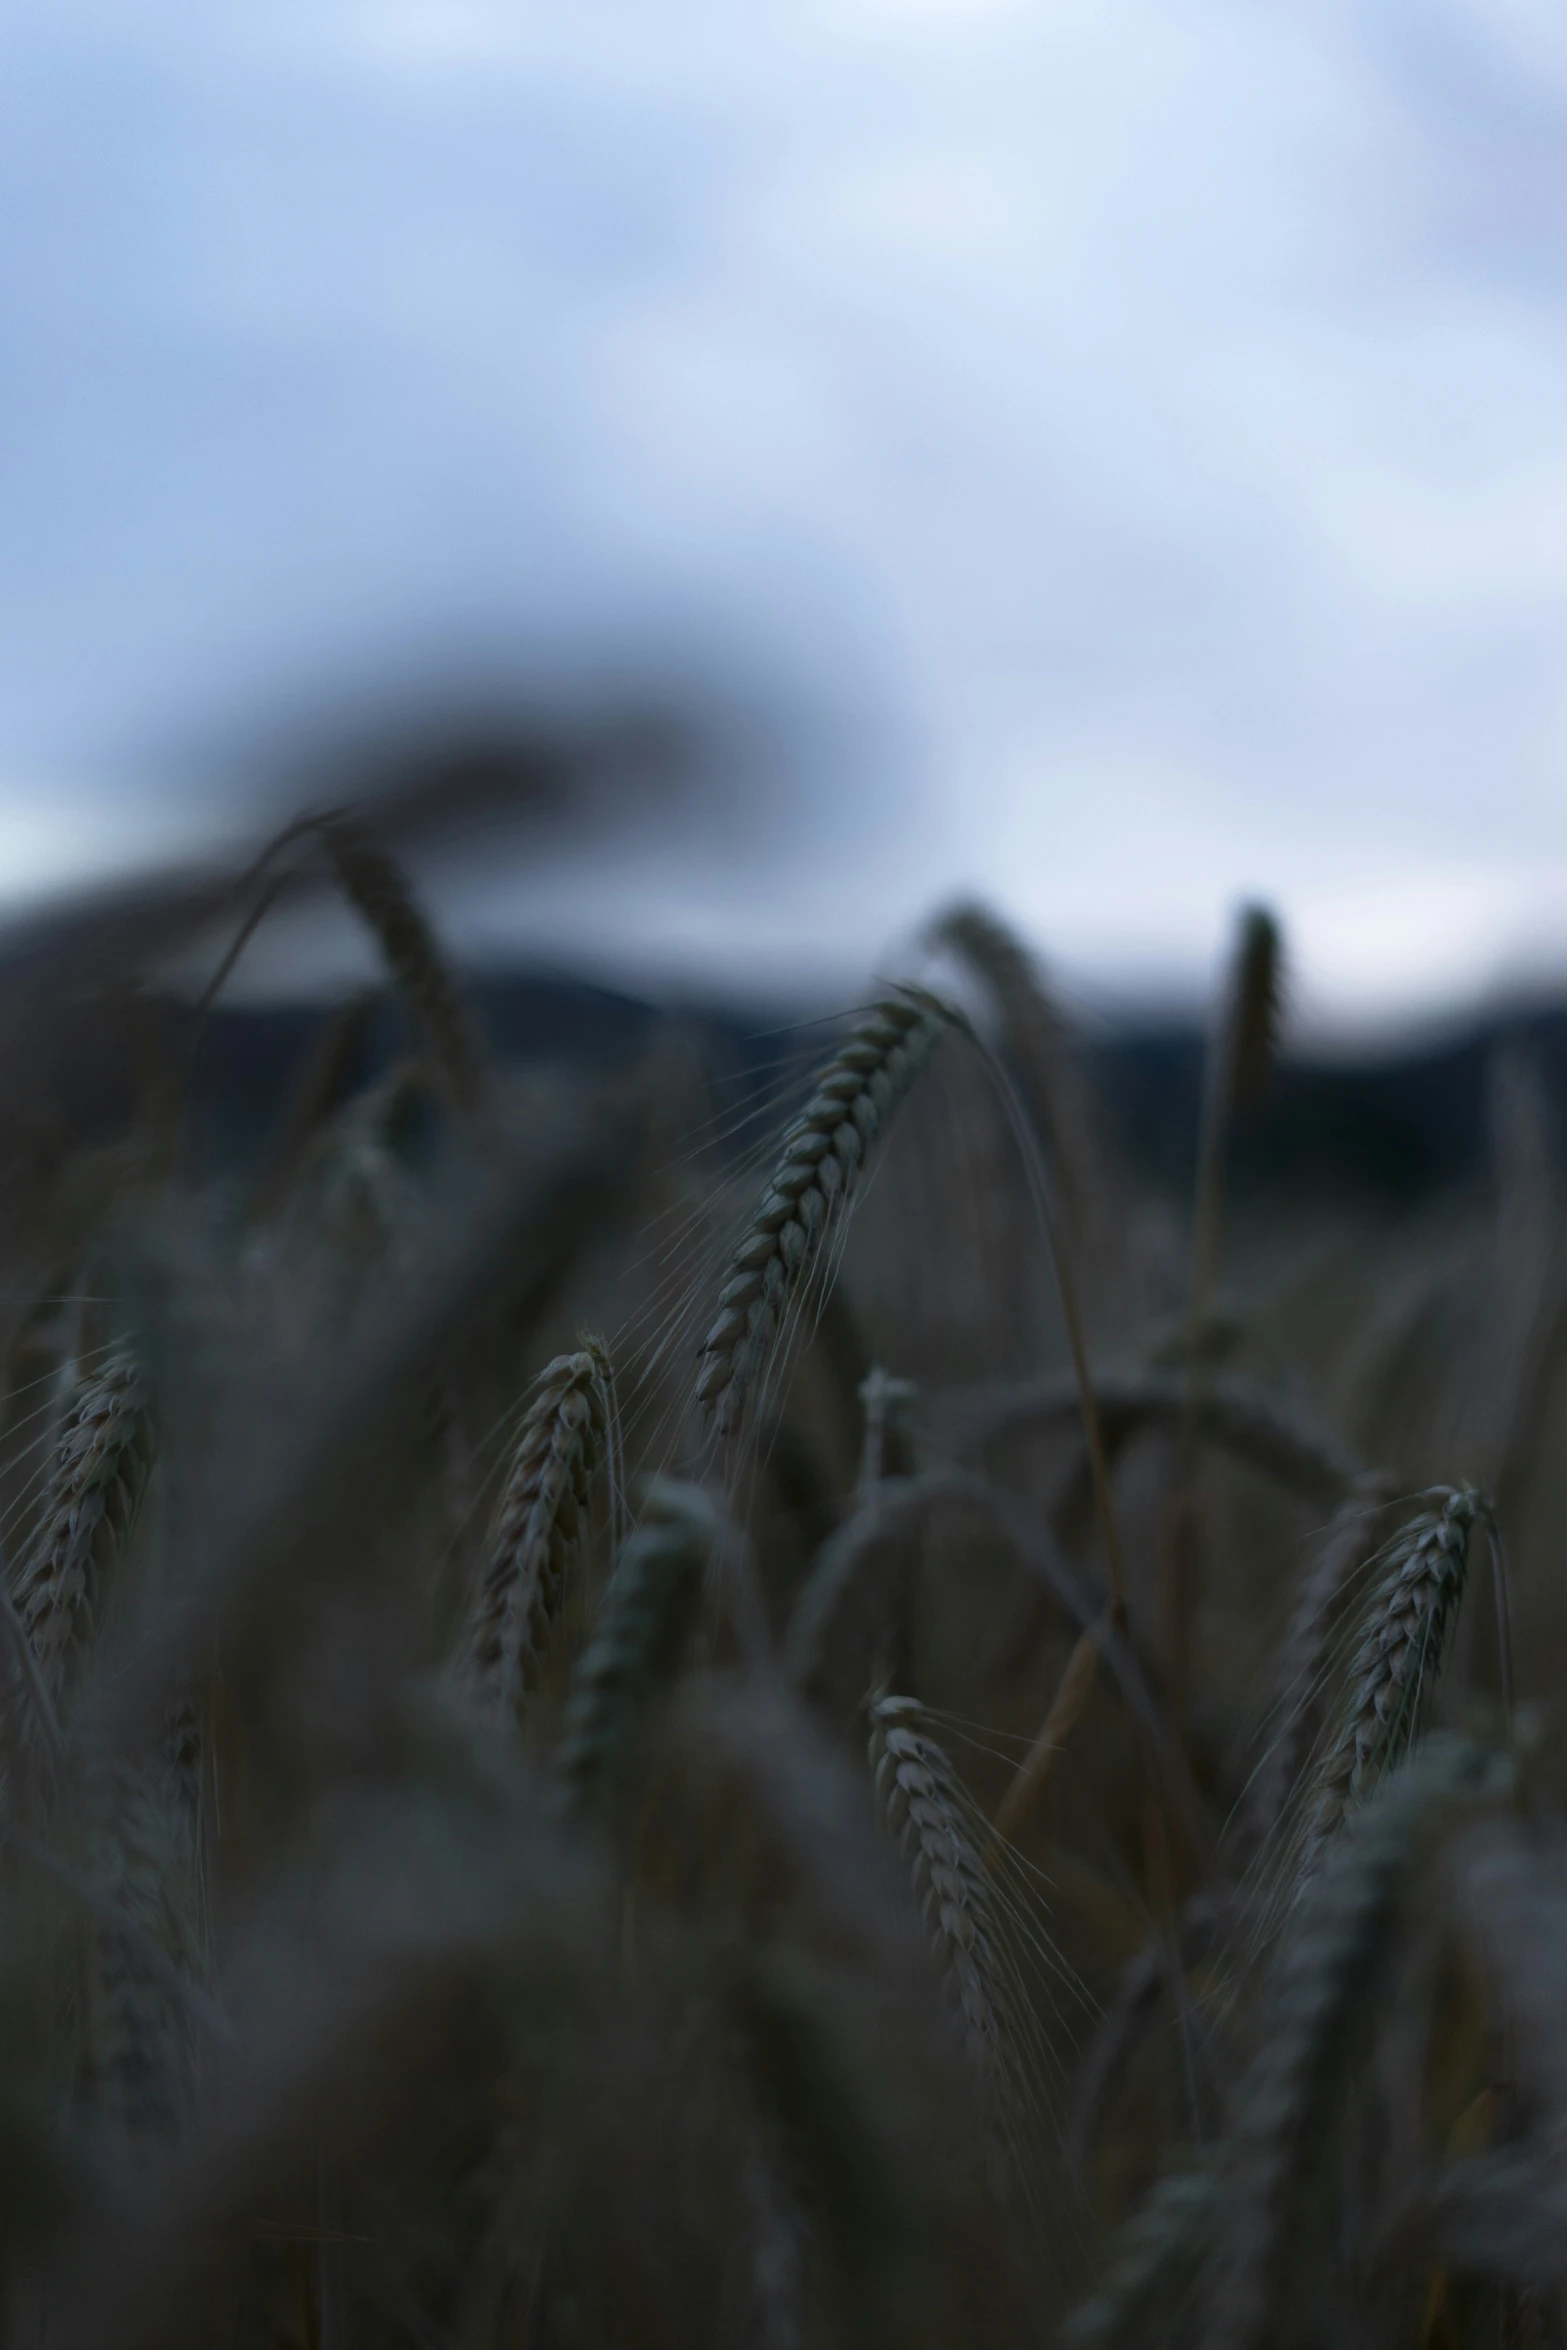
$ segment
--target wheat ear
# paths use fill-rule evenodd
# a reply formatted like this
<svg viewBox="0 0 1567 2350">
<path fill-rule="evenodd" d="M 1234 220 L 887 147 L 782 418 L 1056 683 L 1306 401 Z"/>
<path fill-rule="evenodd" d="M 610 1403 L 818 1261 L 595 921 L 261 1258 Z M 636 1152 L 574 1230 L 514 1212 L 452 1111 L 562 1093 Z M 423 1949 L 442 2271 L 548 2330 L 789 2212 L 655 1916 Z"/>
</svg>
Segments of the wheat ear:
<svg viewBox="0 0 1567 2350">
<path fill-rule="evenodd" d="M 1241 912 L 1231 971 L 1217 1029 L 1206 1055 L 1193 1218 L 1192 1254 L 1188 1312 L 1187 1381 L 1188 1405 L 1182 1445 L 1182 1479 L 1189 1483 L 1196 1435 L 1192 1425 L 1202 1391 L 1202 1352 L 1199 1340 L 1220 1255 L 1225 1163 L 1234 1113 L 1256 1101 L 1264 1086 L 1272 1058 L 1280 1005 L 1282 949 L 1278 923 L 1267 909 L 1252 905 Z"/>
<path fill-rule="evenodd" d="M 939 1967 L 961 2019 L 963 2039 L 974 2069 L 993 2092 L 1004 2096 L 1009 2084 L 1003 1947 L 990 1882 L 968 1828 L 958 1784 L 946 1753 L 929 1732 L 923 1708 L 911 1697 L 887 1694 L 871 1702 L 870 1756 L 878 1802 L 888 1828 L 905 1857 Z"/>
<path fill-rule="evenodd" d="M 1164 2336 L 1172 2313 L 1190 2291 L 1203 2261 L 1219 2202 L 1219 2182 L 1213 2172 L 1198 2170 L 1172 2174 L 1157 2181 L 1134 2213 L 1116 2231 L 1100 2290 L 1069 2317 L 1062 2333 L 1069 2350 L 1109 2350 L 1139 2333 L 1151 2318 L 1157 2321 Z"/>
<path fill-rule="evenodd" d="M 764 1365 L 790 1304 L 801 1294 L 822 1255 L 827 1236 L 845 1213 L 865 1160 L 940 1035 L 945 1015 L 930 999 L 894 996 L 881 999 L 817 1076 L 809 1104 L 784 1132 L 775 1169 L 733 1257 L 719 1299 L 720 1311 L 701 1348 L 695 1393 L 720 1433 L 736 1425 L 746 1392 Z"/>
<path fill-rule="evenodd" d="M 1390 1546 L 1387 1565 L 1370 1602 L 1350 1671 L 1344 1715 L 1312 1792 L 1301 1874 L 1308 1872 L 1351 1811 L 1363 1803 L 1383 1773 L 1409 1750 L 1418 1731 L 1423 1700 L 1440 1672 L 1447 1634 L 1463 1598 L 1471 1536 L 1477 1518 L 1490 1519 L 1490 1504 L 1475 1487 L 1443 1490 L 1439 1505 L 1415 1517 Z"/>
<path fill-rule="evenodd" d="M 469 1684 L 488 1707 L 512 1709 L 535 1679 L 561 1601 L 567 1570 L 591 1503 L 594 1475 L 608 1452 L 613 1372 L 601 1342 L 589 1338 L 581 1350 L 556 1357 L 539 1377 L 508 1467 L 506 1479 L 488 1530 L 476 1597 L 464 1638 L 464 1663 Z"/>
<path fill-rule="evenodd" d="M 577 1803 L 590 1804 L 612 1795 L 651 1701 L 675 1673 L 697 1614 L 705 1572 L 723 1538 L 723 1523 L 708 1496 L 695 1486 L 661 1479 L 650 1487 L 643 1522 L 626 1543 L 602 1599 L 593 1637 L 574 1668 L 555 1765 L 557 1777 Z"/>
<path fill-rule="evenodd" d="M 341 813 L 317 818 L 317 828 L 340 888 L 373 932 L 407 1004 L 425 1033 L 432 1053 L 458 1107 L 469 1112 L 481 1106 L 485 1091 L 485 1056 L 482 1038 L 465 996 L 400 866 L 360 820 Z"/>
<path fill-rule="evenodd" d="M 173 1813 L 149 1782 L 126 1770 L 116 1775 L 103 1871 L 107 1880 L 105 1909 L 94 1921 L 88 1984 L 91 2063 L 100 2105 L 107 2117 L 127 2132 L 168 2131 L 175 2126 L 190 2086 L 191 2018 L 183 1987 L 194 1978 L 195 1922 L 194 1848 L 189 1824 Z"/>
<path fill-rule="evenodd" d="M 1314 1563 L 1304 1581 L 1281 1644 L 1277 1666 L 1273 1741 L 1254 1782 L 1250 1805 L 1252 1830 L 1260 1843 L 1276 1830 L 1303 1775 L 1320 1722 L 1323 1679 L 1334 1643 L 1363 1578 L 1379 1550 L 1394 1492 L 1394 1480 L 1383 1471 L 1363 1474 L 1329 1522 Z"/>
<path fill-rule="evenodd" d="M 1392 1927 L 1404 1889 L 1454 1805 L 1498 1793 L 1505 1773 L 1497 1758 L 1463 1742 L 1439 1737 L 1390 1777 L 1332 1852 L 1302 1898 L 1294 1928 L 1275 1969 L 1255 2058 L 1241 2089 L 1226 2161 L 1224 2225 L 1209 2327 L 1202 2337 L 1209 2350 L 1248 2350 L 1270 2338 L 1269 2321 L 1285 2256 L 1300 2243 L 1290 2217 L 1374 2026 L 1374 2000 L 1385 1971 Z"/>
<path fill-rule="evenodd" d="M 136 1359 L 126 1346 L 112 1349 L 94 1375 L 80 1382 L 74 1364 L 63 1375 L 74 1384 L 60 1425 L 41 1524 L 14 1591 L 17 1611 L 33 1643 L 46 1689 L 56 1700 L 64 1690 L 91 1635 L 107 1575 L 130 1537 L 153 1455 L 149 1399 Z"/>
</svg>

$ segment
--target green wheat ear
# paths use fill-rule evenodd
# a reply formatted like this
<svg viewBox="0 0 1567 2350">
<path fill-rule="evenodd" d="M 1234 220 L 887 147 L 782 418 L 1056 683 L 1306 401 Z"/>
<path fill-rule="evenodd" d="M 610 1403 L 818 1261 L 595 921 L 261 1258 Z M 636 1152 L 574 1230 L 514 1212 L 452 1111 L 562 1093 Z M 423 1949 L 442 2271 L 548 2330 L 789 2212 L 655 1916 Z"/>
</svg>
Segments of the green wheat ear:
<svg viewBox="0 0 1567 2350">
<path fill-rule="evenodd" d="M 732 1258 L 719 1300 L 720 1311 L 702 1344 L 695 1395 L 720 1433 L 736 1426 L 748 1390 L 761 1374 L 792 1304 L 799 1298 L 823 1255 L 827 1238 L 846 1212 L 869 1154 L 942 1032 L 946 1016 L 932 999 L 890 996 L 881 1000 L 819 1073 L 808 1105 L 784 1132 L 775 1169 Z"/>
<path fill-rule="evenodd" d="M 556 1357 L 538 1378 L 488 1531 L 475 1599 L 464 1635 L 461 1671 L 484 1707 L 505 1712 L 514 1709 L 535 1679 L 562 1601 L 568 1570 L 581 1538 L 597 1475 L 609 1455 L 614 1376 L 602 1343 L 590 1338 L 579 1351 Z"/>
<path fill-rule="evenodd" d="M 723 1537 L 723 1518 L 700 1487 L 659 1479 L 649 1490 L 643 1522 L 627 1542 L 604 1593 L 594 1634 L 573 1671 L 555 1767 L 557 1777 L 577 1805 L 590 1806 L 612 1803 L 650 1706 L 677 1673 L 699 1609 L 705 1573 Z"/>
</svg>

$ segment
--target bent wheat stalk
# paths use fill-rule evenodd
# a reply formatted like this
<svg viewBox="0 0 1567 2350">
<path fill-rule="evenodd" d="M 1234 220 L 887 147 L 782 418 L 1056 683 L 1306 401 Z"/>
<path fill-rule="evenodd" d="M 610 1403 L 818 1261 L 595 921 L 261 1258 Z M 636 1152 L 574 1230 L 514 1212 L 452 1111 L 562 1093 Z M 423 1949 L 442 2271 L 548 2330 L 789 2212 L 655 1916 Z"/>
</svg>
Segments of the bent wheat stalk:
<svg viewBox="0 0 1567 2350">
<path fill-rule="evenodd" d="M 340 888 L 376 937 L 392 975 L 424 1033 L 458 1108 L 471 1112 L 481 1105 L 485 1091 L 485 1056 L 482 1038 L 466 999 L 400 866 L 360 820 L 339 812 L 318 818 L 315 824 Z"/>
<path fill-rule="evenodd" d="M 1092 1100 L 1073 1055 L 1070 1036 L 1025 946 L 991 910 L 974 902 L 954 906 L 934 925 L 934 940 L 953 949 L 977 976 L 993 1002 L 999 1022 L 1001 1056 L 1013 1071 L 1026 1109 L 1054 1171 L 1065 1223 L 1075 1252 L 1098 1263 L 1107 1254 L 1113 1184 Z"/>
<path fill-rule="evenodd" d="M 591 1503 L 594 1475 L 608 1452 L 612 1401 L 612 1369 L 602 1343 L 590 1337 L 580 1351 L 556 1357 L 538 1378 L 489 1528 L 475 1599 L 465 1632 L 462 1663 L 467 1683 L 485 1707 L 502 1711 L 514 1708 L 536 1679 L 563 1594 L 568 1567 Z"/>
<path fill-rule="evenodd" d="M 940 1035 L 946 1014 L 930 999 L 891 995 L 879 1001 L 819 1074 L 809 1104 L 785 1131 L 776 1167 L 733 1256 L 719 1299 L 720 1310 L 701 1348 L 695 1395 L 721 1434 L 737 1425 L 747 1391 L 762 1371 L 790 1306 L 801 1296 L 822 1258 L 828 1236 L 845 1215 L 866 1159 Z"/>
</svg>

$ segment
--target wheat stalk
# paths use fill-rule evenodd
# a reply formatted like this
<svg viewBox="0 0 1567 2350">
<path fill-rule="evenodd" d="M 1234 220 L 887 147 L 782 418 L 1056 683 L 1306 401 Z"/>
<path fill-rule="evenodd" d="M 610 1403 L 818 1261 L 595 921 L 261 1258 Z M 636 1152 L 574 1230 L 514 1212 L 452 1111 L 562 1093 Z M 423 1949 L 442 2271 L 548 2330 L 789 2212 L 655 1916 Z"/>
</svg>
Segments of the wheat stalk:
<svg viewBox="0 0 1567 2350">
<path fill-rule="evenodd" d="M 1240 2093 L 1225 2166 L 1224 2227 L 1209 2327 L 1203 2337 L 1210 2350 L 1246 2350 L 1267 2340 L 1283 2262 L 1302 2242 L 1291 2231 L 1291 2215 L 1374 2024 L 1374 1995 L 1385 1972 L 1391 1928 L 1406 1885 L 1453 1806 L 1498 1793 L 1504 1774 L 1495 1757 L 1457 1740 L 1440 1738 L 1392 1775 L 1337 1845 L 1303 1897 L 1276 1968 L 1255 2056 Z"/>
<path fill-rule="evenodd" d="M 1069 1035 L 1024 945 L 990 909 L 970 902 L 951 909 L 935 926 L 934 939 L 954 949 L 984 984 L 999 1016 L 1002 1057 L 1015 1074 L 1024 1103 L 1052 1166 L 1070 1234 L 1096 1258 L 1104 1254 L 1111 1182 L 1093 1105 L 1072 1053 Z"/>
<path fill-rule="evenodd" d="M 1097 1625 L 1082 1632 L 1074 1644 L 1055 1695 L 1034 1740 L 1009 1785 L 996 1812 L 991 1841 L 986 1850 L 987 1865 L 994 1865 L 1002 1849 L 1016 1838 L 1042 1798 L 1064 1744 L 1087 1707 L 1096 1680 L 1099 1655 L 1099 1631 Z"/>
<path fill-rule="evenodd" d="M 923 1708 L 911 1697 L 885 1694 L 871 1702 L 870 1758 L 878 1800 L 888 1829 L 904 1854 L 939 1968 L 961 2018 L 964 2044 L 978 2076 L 1004 2098 L 1010 2084 L 1003 1949 L 992 1887 L 967 1825 L 959 1787 L 946 1753 L 929 1732 Z"/>
<path fill-rule="evenodd" d="M 1350 1671 L 1344 1715 L 1312 1794 L 1301 1875 L 1308 1873 L 1350 1812 L 1362 1804 L 1382 1774 L 1408 1751 L 1417 1734 L 1422 1704 L 1441 1667 L 1447 1633 L 1463 1598 L 1471 1535 L 1477 1518 L 1489 1521 L 1491 1505 L 1475 1487 L 1443 1490 L 1439 1505 L 1415 1517 L 1390 1546 L 1387 1567 L 1371 1599 Z"/>
<path fill-rule="evenodd" d="M 1200 1602 L 1202 1554 L 1194 1491 L 1200 1418 L 1208 1371 L 1201 1342 L 1221 1254 L 1225 1165 L 1235 1110 L 1257 1099 L 1268 1075 L 1279 1009 L 1281 945 L 1277 923 L 1265 908 L 1248 907 L 1241 916 L 1232 973 L 1218 1028 L 1206 1058 L 1193 1218 L 1184 1395 L 1180 1427 L 1178 1479 L 1170 1498 L 1161 1561 L 1161 1609 L 1169 1703 L 1179 1734 L 1188 1714 L 1190 1651 Z"/>
<path fill-rule="evenodd" d="M 535 1679 L 560 1604 L 569 1563 L 591 1503 L 594 1476 L 608 1449 L 612 1407 L 612 1369 L 602 1343 L 589 1337 L 580 1351 L 559 1356 L 541 1373 L 510 1460 L 505 1482 L 488 1530 L 476 1596 L 463 1640 L 467 1681 L 484 1704 L 499 1709 L 513 1709 Z"/>
<path fill-rule="evenodd" d="M 1062 2337 L 1069 2350 L 1108 2350 L 1138 2333 L 1150 2318 L 1159 2320 L 1162 2335 L 1173 2312 L 1190 2291 L 1201 2266 L 1219 2202 L 1219 2181 L 1213 2172 L 1200 2170 L 1174 2173 L 1157 2181 L 1134 2213 L 1117 2229 L 1099 2291 L 1068 2318 Z"/>
<path fill-rule="evenodd" d="M 1267 909 L 1255 906 L 1242 909 L 1229 981 L 1217 1031 L 1206 1060 L 1193 1225 L 1191 1281 L 1188 1305 L 1188 1365 L 1189 1414 L 1195 1412 L 1202 1385 L 1202 1363 L 1199 1339 L 1219 1258 L 1223 1205 L 1224 1164 L 1235 1110 L 1253 1104 L 1263 1089 L 1271 1062 L 1279 1015 L 1282 949 L 1277 921 Z M 1188 1425 L 1183 1438 L 1183 1476 L 1190 1478 L 1192 1433 Z"/>
<path fill-rule="evenodd" d="M 574 1668 L 555 1765 L 557 1778 L 577 1803 L 593 1803 L 613 1793 L 651 1701 L 676 1672 L 696 1616 L 707 1566 L 723 1540 L 723 1523 L 706 1493 L 690 1485 L 660 1478 L 649 1489 L 643 1522 L 626 1543 L 603 1597 L 593 1637 Z"/>
<path fill-rule="evenodd" d="M 377 938 L 394 978 L 423 1031 L 457 1106 L 467 1112 L 479 1108 L 485 1095 L 485 1054 L 482 1038 L 462 990 L 400 866 L 359 819 L 338 812 L 315 820 L 339 886 Z"/>
<path fill-rule="evenodd" d="M 941 1032 L 946 1015 L 930 998 L 890 996 L 879 1001 L 817 1076 L 812 1098 L 782 1137 L 778 1162 L 732 1260 L 719 1299 L 720 1310 L 701 1348 L 695 1394 L 719 1433 L 735 1427 L 748 1389 L 760 1374 L 791 1303 L 801 1295 L 823 1252 L 827 1238 L 847 1210 L 865 1160 Z"/>
<path fill-rule="evenodd" d="M 148 1394 L 133 1352 L 122 1344 L 111 1351 L 94 1374 L 83 1381 L 73 1363 L 61 1375 L 70 1385 L 54 1453 L 42 1522 L 14 1590 L 17 1612 L 33 1644 L 47 1690 L 57 1700 L 67 1685 L 94 1627 L 105 1577 L 130 1538 L 153 1454 Z"/>
<path fill-rule="evenodd" d="M 1233 1373 L 1206 1382 L 1197 1410 L 1196 1433 L 1310 1502 L 1337 1506 L 1363 1470 L 1360 1462 L 1334 1437 L 1312 1426 L 1256 1381 Z M 1067 1430 L 1081 1418 L 1081 1396 L 1075 1377 L 1058 1377 L 982 1389 L 964 1404 L 953 1431 L 965 1452 L 978 1452 L 1005 1436 L 1031 1426 L 1048 1435 Z M 1171 1373 L 1105 1371 L 1095 1376 L 1092 1392 L 1107 1451 L 1114 1457 L 1147 1426 L 1179 1432 L 1186 1406 L 1185 1381 Z"/>
</svg>

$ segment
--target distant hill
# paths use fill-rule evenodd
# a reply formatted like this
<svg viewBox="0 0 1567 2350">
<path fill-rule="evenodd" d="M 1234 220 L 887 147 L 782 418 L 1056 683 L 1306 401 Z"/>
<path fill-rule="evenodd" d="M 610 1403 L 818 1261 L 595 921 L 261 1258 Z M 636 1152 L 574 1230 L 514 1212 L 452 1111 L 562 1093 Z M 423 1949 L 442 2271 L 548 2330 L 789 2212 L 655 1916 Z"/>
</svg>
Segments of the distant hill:
<svg viewBox="0 0 1567 2350">
<path fill-rule="evenodd" d="M 1481 1015 L 1459 1032 L 1362 1059 L 1293 1059 L 1277 1069 L 1264 1104 L 1236 1135 L 1235 1180 L 1242 1187 L 1339 1188 L 1402 1201 L 1464 1184 L 1480 1174 L 1486 1149 L 1488 1072 L 1503 1049 L 1526 1053 L 1567 1130 L 1567 1005 L 1539 1005 Z M 676 1011 L 570 976 L 539 972 L 483 976 L 473 990 L 494 1053 L 506 1063 L 563 1064 L 605 1073 L 630 1063 L 671 1020 L 707 1039 L 718 1065 L 742 1081 L 776 1059 L 788 1013 L 704 1006 Z M 1184 1188 L 1194 1159 L 1203 1039 L 1195 1026 L 1136 1022 L 1085 1043 L 1083 1059 L 1130 1162 L 1162 1187 Z M 198 1120 L 216 1159 L 242 1163 L 261 1147 L 326 1015 L 308 1007 L 218 1009 L 202 1046 L 197 1083 Z M 351 1082 L 361 1082 L 398 1050 L 398 1015 L 389 999 L 370 1008 Z"/>
</svg>

